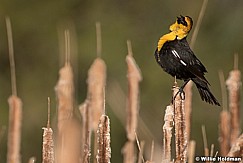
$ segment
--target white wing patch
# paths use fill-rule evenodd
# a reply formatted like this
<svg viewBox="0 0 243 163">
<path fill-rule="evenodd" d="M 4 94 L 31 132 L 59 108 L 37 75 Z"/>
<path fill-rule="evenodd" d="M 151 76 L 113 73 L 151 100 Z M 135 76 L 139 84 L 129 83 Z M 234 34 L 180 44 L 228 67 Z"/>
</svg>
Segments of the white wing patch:
<svg viewBox="0 0 243 163">
<path fill-rule="evenodd" d="M 185 66 L 188 65 L 182 60 L 179 61 Z"/>
<path fill-rule="evenodd" d="M 179 55 L 176 51 L 177 50 L 172 50 L 172 54 L 177 58 L 179 59 L 180 63 L 184 65 L 185 66 L 187 66 L 187 64 L 181 59 Z"/>
<path fill-rule="evenodd" d="M 180 59 L 180 57 L 178 53 L 174 50 L 172 50 L 173 55 L 178 58 Z"/>
</svg>

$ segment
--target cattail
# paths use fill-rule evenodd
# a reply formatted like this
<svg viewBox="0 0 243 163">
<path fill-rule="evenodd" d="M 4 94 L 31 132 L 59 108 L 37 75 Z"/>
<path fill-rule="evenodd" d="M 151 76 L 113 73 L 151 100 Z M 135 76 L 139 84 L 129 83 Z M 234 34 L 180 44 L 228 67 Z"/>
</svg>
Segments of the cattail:
<svg viewBox="0 0 243 163">
<path fill-rule="evenodd" d="M 192 139 L 189 143 L 188 148 L 188 163 L 194 163 L 195 158 L 195 154 L 196 142 L 193 140 Z"/>
<path fill-rule="evenodd" d="M 152 141 L 151 148 L 150 160 L 149 161 L 145 161 L 148 162 L 153 163 L 154 151 L 154 141 Z"/>
<path fill-rule="evenodd" d="M 99 120 L 101 116 L 101 115 L 105 113 L 104 103 L 104 99 L 106 80 L 106 65 L 104 61 L 100 58 L 96 58 L 90 68 L 88 72 L 88 77 L 87 81 L 88 87 L 88 95 L 87 99 L 89 99 L 89 105 L 90 115 L 92 119 L 91 124 L 92 131 L 94 131 L 94 138 L 96 141 L 97 137 L 97 132 L 96 132 L 98 128 Z M 97 144 L 94 144 L 94 155 L 96 155 L 97 149 Z"/>
<path fill-rule="evenodd" d="M 191 49 L 194 49 L 194 47 L 196 40 L 201 24 L 203 18 L 207 7 L 208 0 L 204 0 L 202 5 L 200 11 L 197 21 L 197 22 L 194 29 L 191 39 L 190 44 Z"/>
<path fill-rule="evenodd" d="M 97 163 L 110 163 L 111 153 L 110 140 L 111 142 L 110 133 L 110 121 L 108 116 L 104 115 L 102 115 L 100 119 L 100 121 L 98 127 L 97 133 L 98 137 L 97 142 L 97 153 L 96 160 L 97 158 Z"/>
<path fill-rule="evenodd" d="M 42 158 L 42 163 L 54 163 L 54 148 L 53 133 L 52 128 L 45 127 L 41 128 L 44 130 L 43 135 L 43 141 Z"/>
<path fill-rule="evenodd" d="M 224 75 L 222 71 L 219 71 L 219 76 L 221 88 L 222 96 L 222 100 L 223 106 L 222 104 L 223 109 L 220 114 L 219 131 L 219 136 L 220 150 L 220 154 L 221 156 L 225 156 L 228 154 L 230 147 L 230 114 L 228 110 L 227 109 L 227 94 L 226 90 L 225 81 Z"/>
<path fill-rule="evenodd" d="M 31 159 L 30 157 L 28 163 L 35 163 L 36 162 L 36 158 L 35 157 L 31 157 Z"/>
<path fill-rule="evenodd" d="M 62 130 L 65 124 L 65 121 L 72 119 L 73 113 L 74 95 L 73 73 L 73 72 L 70 64 L 66 64 L 63 68 L 60 69 L 59 74 L 60 75 L 59 78 L 58 82 L 55 88 L 56 93 L 58 102 L 58 128 L 59 132 L 62 132 Z"/>
<path fill-rule="evenodd" d="M 69 31 L 67 30 L 65 30 L 65 54 L 66 58 L 64 67 L 61 68 L 59 72 L 59 79 L 55 87 L 56 97 L 57 95 L 58 109 L 58 131 L 59 133 L 62 132 L 62 128 L 64 127 L 66 121 L 72 119 L 73 115 L 74 94 L 74 88 L 73 75 L 73 71 L 72 67 L 70 63 L 70 40 Z"/>
<path fill-rule="evenodd" d="M 191 121 L 192 103 L 192 86 L 193 84 L 191 80 L 185 87 L 184 89 L 186 97 L 185 100 L 185 105 L 186 125 L 187 137 L 189 143 L 190 140 Z M 194 47 L 197 37 L 202 21 L 207 7 L 208 0 L 204 0 L 200 10 L 200 12 L 193 32 L 192 35 L 190 42 L 190 48 L 193 49 L 194 49 Z"/>
<path fill-rule="evenodd" d="M 11 22 L 9 17 L 6 17 L 6 22 L 7 34 L 9 50 L 9 58 L 10 64 L 11 78 L 12 94 L 9 98 L 8 100 L 9 106 L 9 119 L 8 140 L 8 146 L 7 159 L 7 163 L 20 163 L 21 161 L 20 151 L 21 137 L 22 116 L 22 103 L 21 99 L 17 97 L 16 77 L 15 68 L 14 52 L 12 34 Z"/>
<path fill-rule="evenodd" d="M 204 156 L 207 156 L 205 157 L 209 156 L 209 151 L 207 139 L 206 129 L 204 125 L 202 125 L 202 135 L 203 139 L 204 151 Z"/>
<path fill-rule="evenodd" d="M 137 145 L 139 152 L 138 159 L 138 163 L 144 162 L 143 163 L 145 162 L 143 155 L 144 147 L 145 142 L 143 141 L 140 142 L 138 138 L 136 131 L 135 133 L 135 137 Z"/>
<path fill-rule="evenodd" d="M 20 155 L 21 134 L 22 115 L 22 103 L 21 99 L 16 96 L 13 95 L 9 97 L 8 101 L 10 109 L 9 112 L 9 121 L 8 140 L 8 145 L 7 162 L 10 163 L 19 163 L 21 162 Z"/>
<path fill-rule="evenodd" d="M 144 163 L 145 161 L 143 155 L 145 143 L 146 142 L 142 141 L 139 143 L 139 150 L 138 163 Z"/>
<path fill-rule="evenodd" d="M 230 145 L 229 143 L 230 131 L 229 125 L 230 121 L 230 115 L 228 111 L 224 110 L 222 112 L 221 110 L 220 117 L 220 122 L 219 127 L 220 131 L 219 129 L 220 135 L 219 139 L 220 145 L 220 155 L 222 156 L 226 156 L 229 151 Z"/>
<path fill-rule="evenodd" d="M 134 149 L 135 151 L 134 142 L 135 141 L 130 141 L 128 140 L 125 144 L 122 149 L 123 157 L 123 163 L 134 163 L 135 161 L 135 154 Z"/>
<path fill-rule="evenodd" d="M 235 60 L 235 69 L 230 72 L 229 75 L 228 80 L 227 78 L 226 83 L 229 93 L 229 109 L 231 116 L 231 123 L 230 121 L 231 126 L 231 130 L 230 143 L 233 144 L 234 142 L 238 137 L 240 133 L 240 96 L 241 78 L 241 73 L 238 69 L 238 59 L 236 55 Z"/>
<path fill-rule="evenodd" d="M 43 134 L 43 138 L 42 155 L 42 163 L 54 163 L 54 147 L 53 132 L 51 127 L 50 126 L 50 98 L 48 98 L 48 112 L 47 127 L 45 127 L 41 128 L 44 130 Z"/>
<path fill-rule="evenodd" d="M 189 81 L 185 87 L 184 90 L 186 96 L 184 104 L 185 106 L 185 121 L 186 125 L 187 137 L 188 141 L 187 139 L 188 143 L 190 140 L 191 126 L 191 122 L 192 106 L 192 88 L 193 82 L 191 81 Z"/>
<path fill-rule="evenodd" d="M 175 95 L 176 96 L 173 104 L 174 106 L 175 111 L 174 115 L 175 129 L 175 134 L 176 152 L 176 162 L 180 162 L 181 163 L 186 162 L 187 156 L 187 135 L 186 130 L 185 115 L 184 100 L 181 99 L 181 97 L 180 92 L 178 95 L 179 87 L 175 86 L 173 88 L 173 99 Z"/>
<path fill-rule="evenodd" d="M 90 115 L 89 100 L 85 100 L 85 102 L 79 106 L 79 108 L 82 118 L 82 125 L 83 123 L 82 130 L 82 151 L 81 153 L 82 163 L 88 163 L 90 162 L 91 150 L 91 130 L 92 132 L 91 125 L 91 119 L 92 117 Z"/>
<path fill-rule="evenodd" d="M 104 91 L 106 83 L 106 65 L 104 61 L 100 58 L 96 58 L 90 68 L 88 72 L 88 77 L 87 81 L 88 87 L 88 98 L 90 101 L 89 107 L 90 107 L 92 119 L 92 128 L 95 132 L 97 130 L 98 126 L 99 120 L 101 116 L 104 112 Z"/>
<path fill-rule="evenodd" d="M 230 157 L 239 157 L 241 159 L 243 158 L 243 134 L 241 134 L 236 140 L 232 146 L 227 156 Z M 242 161 L 242 160 L 238 160 L 241 161 Z"/>
<path fill-rule="evenodd" d="M 134 146 L 135 137 L 135 133 L 137 128 L 138 117 L 139 107 L 139 83 L 142 79 L 142 77 L 139 69 L 133 57 L 132 58 L 132 53 L 131 42 L 127 40 L 128 50 L 128 56 L 127 54 L 126 60 L 128 68 L 127 74 L 128 82 L 128 99 L 126 111 L 126 128 L 127 138 L 128 140 L 122 150 L 122 151 L 124 158 L 123 162 L 126 163 L 134 163 L 135 159 Z"/>
<path fill-rule="evenodd" d="M 92 121 L 92 128 L 95 132 L 97 130 L 99 121 L 102 114 L 104 114 L 105 110 L 104 105 L 104 99 L 106 83 L 106 66 L 105 62 L 101 59 L 102 47 L 101 27 L 101 25 L 98 21 L 96 24 L 97 48 L 97 58 L 96 58 L 88 71 L 88 77 L 87 81 L 88 87 L 88 99 L 90 100 L 90 104 L 89 106 L 91 111 Z"/>
<path fill-rule="evenodd" d="M 129 95 L 128 93 L 128 98 L 127 115 L 127 123 L 126 128 L 127 132 L 127 136 L 129 140 L 135 140 L 135 135 L 134 131 L 136 131 L 137 127 L 138 116 L 139 106 L 139 83 L 142 79 L 141 73 L 139 68 L 136 63 L 133 57 L 132 56 L 132 52 L 130 43 L 128 40 L 128 54 L 126 58 L 126 60 L 128 68 L 127 74 L 128 82 L 128 89 Z"/>
<path fill-rule="evenodd" d="M 168 105 L 166 108 L 165 112 L 164 121 L 165 121 L 163 127 L 163 154 L 162 161 L 163 163 L 167 163 L 171 161 L 171 146 L 172 132 L 173 132 L 172 130 L 174 126 L 174 109 L 172 105 Z"/>
<path fill-rule="evenodd" d="M 57 162 L 60 163 L 64 163 L 68 162 L 77 163 L 80 161 L 81 141 L 81 135 L 80 131 L 81 129 L 79 123 L 73 116 L 74 94 L 74 93 L 73 70 L 70 64 L 69 50 L 66 50 L 66 59 L 65 66 L 59 70 L 59 79 L 55 88 L 57 98 L 58 106 L 57 111 L 58 109 L 58 121 L 57 128 L 58 126 L 57 149 L 56 153 L 57 157 Z M 69 33 L 66 29 L 65 34 L 65 39 L 68 40 L 69 38 Z M 66 48 L 69 48 L 69 41 L 65 41 L 67 45 L 66 44 Z"/>
</svg>

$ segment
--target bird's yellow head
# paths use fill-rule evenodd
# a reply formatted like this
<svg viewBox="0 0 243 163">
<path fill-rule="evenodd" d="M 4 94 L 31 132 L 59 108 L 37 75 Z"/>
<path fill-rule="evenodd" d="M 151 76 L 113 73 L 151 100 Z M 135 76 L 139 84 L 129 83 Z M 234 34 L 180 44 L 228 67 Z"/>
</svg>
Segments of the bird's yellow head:
<svg viewBox="0 0 243 163">
<path fill-rule="evenodd" d="M 159 52 L 160 50 L 164 44 L 164 43 L 168 41 L 172 41 L 176 39 L 179 40 L 183 39 L 183 38 L 187 37 L 188 34 L 192 28 L 193 23 L 192 18 L 188 17 L 190 16 L 185 16 L 185 17 L 181 15 L 180 17 L 177 17 L 176 22 L 170 26 L 169 31 L 170 29 L 170 33 L 163 35 L 159 40 L 157 48 Z"/>
<path fill-rule="evenodd" d="M 169 29 L 170 29 L 171 32 L 177 36 L 177 39 L 182 39 L 187 36 L 190 31 L 192 28 L 193 23 L 192 18 L 188 17 L 190 16 L 185 16 L 185 17 L 181 15 L 180 17 L 177 17 L 177 19 L 175 23 L 171 25 Z"/>
</svg>

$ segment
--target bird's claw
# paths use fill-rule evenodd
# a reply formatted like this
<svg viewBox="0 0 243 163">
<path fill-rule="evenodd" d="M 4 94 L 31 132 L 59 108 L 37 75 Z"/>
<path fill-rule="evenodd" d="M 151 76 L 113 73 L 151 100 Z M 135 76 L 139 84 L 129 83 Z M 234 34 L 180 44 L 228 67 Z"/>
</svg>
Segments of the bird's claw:
<svg viewBox="0 0 243 163">
<path fill-rule="evenodd" d="M 185 100 L 185 93 L 183 89 L 184 88 L 179 88 L 178 92 L 173 96 L 172 102 L 173 104 L 173 102 L 176 98 L 179 94 L 181 99 L 181 100 Z"/>
</svg>

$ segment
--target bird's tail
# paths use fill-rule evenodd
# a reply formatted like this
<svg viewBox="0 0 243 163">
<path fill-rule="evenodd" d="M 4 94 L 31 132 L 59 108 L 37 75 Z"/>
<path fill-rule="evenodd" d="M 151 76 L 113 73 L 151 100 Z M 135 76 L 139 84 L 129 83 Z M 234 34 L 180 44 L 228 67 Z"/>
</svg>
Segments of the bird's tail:
<svg viewBox="0 0 243 163">
<path fill-rule="evenodd" d="M 197 78 L 193 78 L 192 81 L 195 83 L 200 95 L 202 100 L 206 102 L 211 104 L 220 106 L 219 102 L 218 101 L 211 92 L 209 88 L 207 83 L 206 82 L 201 80 Z"/>
</svg>

